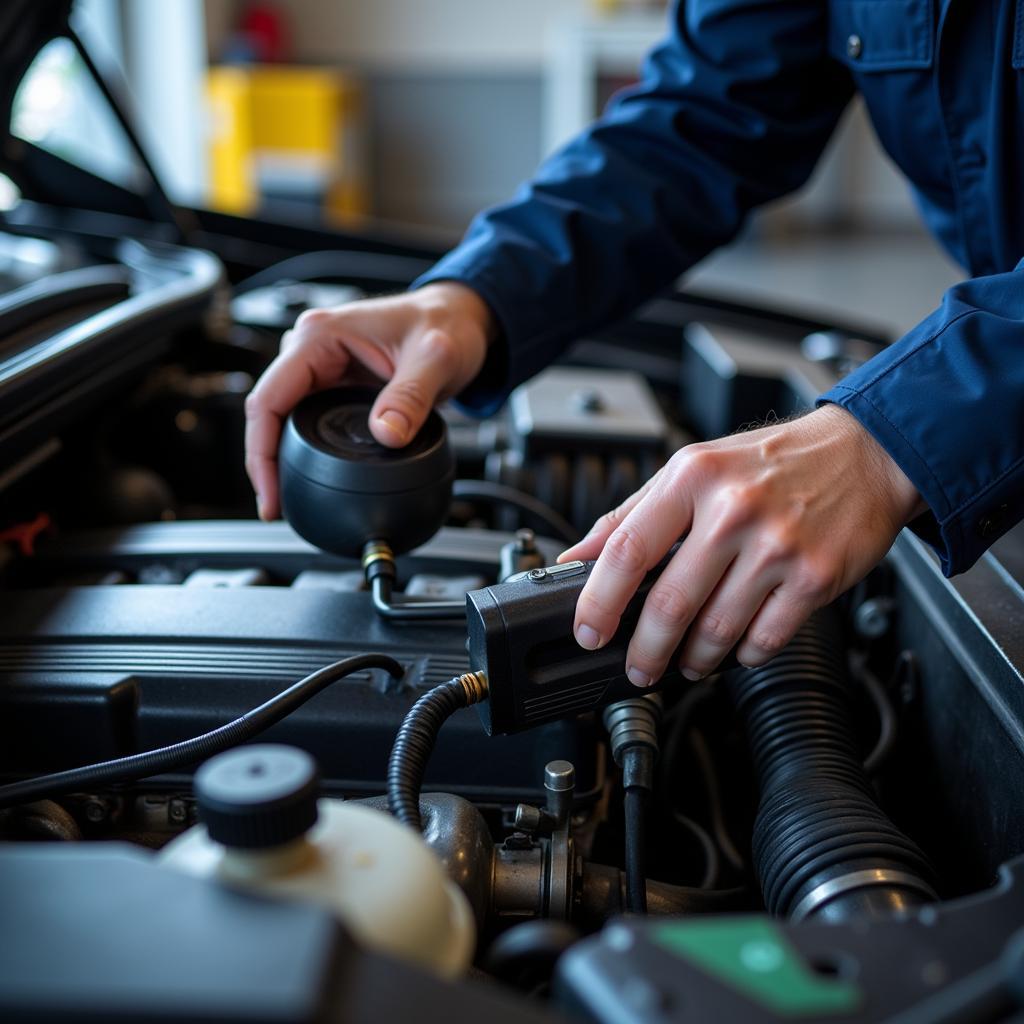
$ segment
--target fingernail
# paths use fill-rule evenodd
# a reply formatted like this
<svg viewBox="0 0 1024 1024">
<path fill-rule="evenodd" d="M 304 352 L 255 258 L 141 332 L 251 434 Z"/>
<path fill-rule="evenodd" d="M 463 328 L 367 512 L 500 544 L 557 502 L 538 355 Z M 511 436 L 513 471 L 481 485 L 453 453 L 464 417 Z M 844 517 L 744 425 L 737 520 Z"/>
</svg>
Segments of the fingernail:
<svg viewBox="0 0 1024 1024">
<path fill-rule="evenodd" d="M 627 670 L 627 676 L 629 680 L 634 686 L 641 687 L 646 687 L 651 685 L 652 680 L 650 676 L 646 673 L 631 665 Z"/>
<path fill-rule="evenodd" d="M 410 426 L 409 421 L 404 414 L 396 410 L 387 410 L 378 417 L 379 422 L 385 425 L 390 432 L 395 436 L 397 440 L 404 441 L 409 432 Z"/>
<path fill-rule="evenodd" d="M 575 636 L 578 643 L 582 648 L 589 650 L 595 650 L 601 645 L 601 637 L 593 628 L 586 624 L 582 624 L 576 629 Z"/>
<path fill-rule="evenodd" d="M 681 673 L 687 680 L 695 682 L 700 680 L 703 677 L 701 672 L 688 668 L 682 668 Z"/>
<path fill-rule="evenodd" d="M 256 504 L 257 516 L 259 520 L 264 520 L 264 507 L 261 499 L 259 495 L 257 495 L 255 501 L 256 499 Z"/>
</svg>

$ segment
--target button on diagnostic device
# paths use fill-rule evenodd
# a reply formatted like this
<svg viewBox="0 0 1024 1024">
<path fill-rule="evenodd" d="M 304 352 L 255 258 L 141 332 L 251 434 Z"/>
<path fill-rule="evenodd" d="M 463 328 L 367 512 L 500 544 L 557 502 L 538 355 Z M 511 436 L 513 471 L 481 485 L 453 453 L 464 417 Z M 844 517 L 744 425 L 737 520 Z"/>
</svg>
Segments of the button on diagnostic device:
<svg viewBox="0 0 1024 1024">
<path fill-rule="evenodd" d="M 533 583 L 542 583 L 549 580 L 563 578 L 582 574 L 587 572 L 587 564 L 581 561 L 575 561 L 552 566 L 532 569 L 524 575 Z"/>
</svg>

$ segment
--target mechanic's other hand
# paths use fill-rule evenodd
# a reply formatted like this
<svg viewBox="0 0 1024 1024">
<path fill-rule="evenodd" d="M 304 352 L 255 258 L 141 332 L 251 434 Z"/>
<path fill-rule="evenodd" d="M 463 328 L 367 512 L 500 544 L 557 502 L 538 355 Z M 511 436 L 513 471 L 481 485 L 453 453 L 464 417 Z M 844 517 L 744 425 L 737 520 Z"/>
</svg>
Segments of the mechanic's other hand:
<svg viewBox="0 0 1024 1024">
<path fill-rule="evenodd" d="M 623 611 L 642 579 L 682 536 L 683 542 L 649 592 L 627 653 L 627 672 L 634 685 L 647 686 L 662 675 L 685 634 L 678 667 L 689 680 L 710 673 L 734 646 L 741 665 L 761 666 L 785 646 L 809 615 L 861 579 L 886 553 L 901 528 L 926 508 L 914 486 L 859 422 L 839 406 L 827 405 L 799 419 L 681 449 L 642 489 L 597 522 L 587 537 L 561 555 L 559 560 L 598 559 L 577 602 L 574 630 L 578 643 L 587 650 L 602 646 L 614 635 Z"/>
<path fill-rule="evenodd" d="M 271 520 L 280 514 L 277 468 L 277 450 L 284 419 L 305 395 L 369 375 L 388 382 L 374 403 L 369 422 L 371 431 L 380 443 L 399 448 L 413 438 L 434 405 L 461 391 L 479 373 L 496 326 L 488 306 L 472 289 L 454 282 L 438 282 L 399 296 L 364 300 L 329 309 L 312 309 L 299 316 L 293 329 L 283 335 L 280 353 L 260 378 L 246 402 L 246 469 L 256 493 L 260 519 Z"/>
</svg>

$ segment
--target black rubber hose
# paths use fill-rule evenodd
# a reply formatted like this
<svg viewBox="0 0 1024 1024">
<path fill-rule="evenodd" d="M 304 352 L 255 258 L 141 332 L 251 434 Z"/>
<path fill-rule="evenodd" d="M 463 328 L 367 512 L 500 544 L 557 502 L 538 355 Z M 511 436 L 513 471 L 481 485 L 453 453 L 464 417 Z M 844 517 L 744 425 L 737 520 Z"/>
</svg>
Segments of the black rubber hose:
<svg viewBox="0 0 1024 1024">
<path fill-rule="evenodd" d="M 782 653 L 761 668 L 736 670 L 727 675 L 729 691 L 745 725 L 762 794 L 754 826 L 753 854 L 766 905 L 772 914 L 802 918 L 811 914 L 837 919 L 855 913 L 887 912 L 936 898 L 931 883 L 932 872 L 921 850 L 890 821 L 877 804 L 851 730 L 844 646 L 834 610 L 817 612 Z"/>
<path fill-rule="evenodd" d="M 869 754 L 864 759 L 865 772 L 870 776 L 874 776 L 887 760 L 895 747 L 898 737 L 898 717 L 888 689 L 870 670 L 864 663 L 858 665 L 855 672 L 865 692 L 874 706 L 879 722 L 879 730 L 876 742 Z"/>
<path fill-rule="evenodd" d="M 700 848 L 703 859 L 704 867 L 702 878 L 696 888 L 702 889 L 712 889 L 717 883 L 720 871 L 720 857 L 718 849 L 709 833 L 699 824 L 694 820 L 673 807 L 671 811 L 674 820 L 680 826 L 694 839 Z"/>
<path fill-rule="evenodd" d="M 717 914 L 740 910 L 751 911 L 754 906 L 754 894 L 743 888 L 709 890 L 675 885 L 648 879 L 647 888 L 648 915 L 653 916 L 685 916 L 693 914 Z M 573 923 L 586 931 L 598 930 L 611 918 L 622 913 L 626 905 L 624 873 L 619 868 L 584 860 L 578 904 L 573 913 Z"/>
<path fill-rule="evenodd" d="M 471 673 L 438 685 L 421 697 L 408 712 L 398 732 L 390 757 L 387 772 L 387 797 L 389 809 L 393 816 L 418 832 L 422 832 L 422 821 L 419 799 L 427 764 L 432 753 L 440 730 L 446 720 L 459 709 L 471 706 L 486 697 L 486 686 L 481 675 Z"/>
<path fill-rule="evenodd" d="M 489 481 L 465 480 L 455 480 L 453 487 L 453 498 L 463 500 L 476 500 L 510 507 L 532 516 L 541 521 L 552 532 L 552 536 L 570 545 L 575 544 L 579 539 L 579 535 L 573 526 L 557 511 L 531 495 L 525 492 L 506 485 Z"/>
<path fill-rule="evenodd" d="M 324 667 L 298 681 L 261 705 L 229 723 L 203 734 L 166 747 L 22 781 L 0 787 L 0 808 L 65 793 L 136 780 L 179 769 L 206 759 L 249 740 L 283 719 L 333 682 L 359 671 L 374 668 L 383 669 L 396 679 L 405 674 L 402 666 L 395 659 L 383 654 L 365 654 L 344 659 Z"/>
<path fill-rule="evenodd" d="M 635 786 L 625 790 L 624 803 L 625 831 L 626 835 L 625 846 L 626 908 L 629 913 L 640 914 L 647 914 L 646 870 L 645 865 L 645 805 L 646 791 Z"/>
</svg>

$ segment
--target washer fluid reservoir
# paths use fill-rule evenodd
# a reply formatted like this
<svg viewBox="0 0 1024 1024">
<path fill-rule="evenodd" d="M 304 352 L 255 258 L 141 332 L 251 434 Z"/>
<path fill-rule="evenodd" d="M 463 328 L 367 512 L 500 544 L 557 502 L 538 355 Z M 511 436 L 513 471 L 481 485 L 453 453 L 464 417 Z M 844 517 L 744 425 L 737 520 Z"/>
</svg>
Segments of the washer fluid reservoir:
<svg viewBox="0 0 1024 1024">
<path fill-rule="evenodd" d="M 339 800 L 317 799 L 318 775 L 314 760 L 302 750 L 280 745 L 265 744 L 241 747 L 210 759 L 197 771 L 194 784 L 201 822 L 165 846 L 159 857 L 166 866 L 272 896 L 315 902 L 333 910 L 358 941 L 367 947 L 419 963 L 445 976 L 456 976 L 471 963 L 475 945 L 475 927 L 471 906 L 425 841 L 383 812 Z"/>
</svg>

